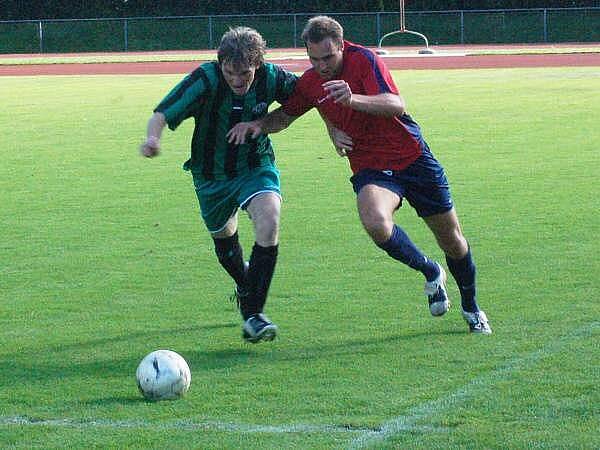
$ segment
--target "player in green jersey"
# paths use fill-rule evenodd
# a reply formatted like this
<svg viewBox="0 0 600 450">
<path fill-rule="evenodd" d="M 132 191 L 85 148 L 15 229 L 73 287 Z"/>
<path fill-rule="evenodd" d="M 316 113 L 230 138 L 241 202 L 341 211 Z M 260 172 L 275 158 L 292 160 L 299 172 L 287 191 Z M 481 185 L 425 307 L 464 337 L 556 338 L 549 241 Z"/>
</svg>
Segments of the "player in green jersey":
<svg viewBox="0 0 600 450">
<path fill-rule="evenodd" d="M 264 116 L 273 102 L 283 103 L 293 91 L 297 77 L 275 65 L 264 62 L 266 43 L 258 31 L 245 27 L 230 28 L 223 36 L 218 51 L 218 61 L 203 64 L 182 80 L 159 104 L 148 122 L 146 139 L 140 150 L 143 156 L 152 157 L 159 155 L 161 133 L 166 125 L 174 131 L 183 120 L 194 117 L 195 125 L 191 143 L 191 157 L 184 165 L 184 169 L 191 171 L 204 222 L 214 241 L 216 254 L 220 263 L 236 283 L 236 294 L 243 319 L 243 338 L 249 342 L 274 339 L 278 328 L 263 313 L 277 258 L 281 196 L 279 174 L 275 164 L 272 143 L 266 134 L 240 145 L 228 143 L 227 132 L 238 123 L 257 119 Z M 247 211 L 254 225 L 255 241 L 249 261 L 245 264 L 237 233 L 239 208 Z"/>
</svg>

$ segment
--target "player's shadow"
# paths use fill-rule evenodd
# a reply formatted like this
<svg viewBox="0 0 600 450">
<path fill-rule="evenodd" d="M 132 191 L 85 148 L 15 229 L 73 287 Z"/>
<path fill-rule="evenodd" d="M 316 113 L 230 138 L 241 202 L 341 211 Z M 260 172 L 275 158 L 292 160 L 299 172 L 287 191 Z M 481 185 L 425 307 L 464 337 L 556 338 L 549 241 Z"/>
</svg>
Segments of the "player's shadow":
<svg viewBox="0 0 600 450">
<path fill-rule="evenodd" d="M 92 339 L 64 344 L 49 344 L 26 354 L 21 351 L 5 355 L 0 358 L 0 389 L 7 387 L 24 379 L 43 382 L 55 379 L 61 379 L 89 377 L 99 378 L 104 374 L 112 376 L 131 376 L 135 371 L 143 354 L 133 357 L 128 353 L 121 353 L 119 357 L 107 358 L 93 358 L 100 348 L 104 352 L 113 344 L 119 344 L 133 342 L 138 339 L 144 339 L 150 336 L 154 338 L 158 335 L 173 336 L 180 334 L 210 333 L 216 330 L 240 326 L 236 323 L 222 323 L 136 332 L 115 336 Z"/>
<path fill-rule="evenodd" d="M 107 407 L 111 408 L 117 406 L 136 405 L 142 403 L 152 403 L 151 401 L 147 400 L 140 395 L 125 395 L 121 396 L 113 396 L 101 398 L 97 398 L 85 401 L 78 401 L 79 404 L 83 404 L 94 407 Z"/>
<path fill-rule="evenodd" d="M 300 343 L 297 347 L 292 344 L 286 343 L 284 347 L 278 346 L 278 342 L 254 344 L 241 344 L 245 347 L 233 347 L 217 350 L 192 352 L 187 354 L 189 364 L 196 371 L 208 371 L 247 365 L 254 360 L 260 359 L 262 365 L 276 365 L 282 361 L 299 361 L 329 359 L 347 355 L 352 356 L 359 354 L 373 354 L 380 353 L 382 344 L 395 344 L 399 350 L 404 346 L 412 346 L 414 341 L 421 342 L 425 339 L 434 337 L 438 341 L 440 336 L 464 335 L 464 330 L 428 330 L 361 339 L 346 339 L 335 342 L 321 343 L 317 342 L 310 346 Z M 275 346 L 274 350 L 268 352 L 268 356 L 259 350 L 261 346 Z"/>
<path fill-rule="evenodd" d="M 216 330 L 236 327 L 240 325 L 236 322 L 229 322 L 213 324 L 188 326 L 187 327 L 150 329 L 145 331 L 129 332 L 123 335 L 93 339 L 68 344 L 50 345 L 47 348 L 39 350 L 46 352 L 66 352 L 89 348 L 94 349 L 109 344 L 127 341 L 133 341 L 140 338 L 145 338 L 149 336 L 154 337 L 162 335 L 169 337 L 181 334 Z"/>
<path fill-rule="evenodd" d="M 273 356 L 272 360 L 287 361 L 303 361 L 309 359 L 328 359 L 347 355 L 351 356 L 381 353 L 381 344 L 395 344 L 398 352 L 402 352 L 402 347 L 412 347 L 414 340 L 422 344 L 424 339 L 440 336 L 463 335 L 465 334 L 464 330 L 439 330 L 424 330 L 411 333 L 397 334 L 361 339 L 346 339 L 333 343 L 318 343 L 310 347 L 304 347 L 301 351 L 285 352 L 281 352 Z"/>
<path fill-rule="evenodd" d="M 383 344 L 395 344 L 400 351 L 403 346 L 411 346 L 415 340 L 422 343 L 424 339 L 433 338 L 440 339 L 435 336 L 464 335 L 464 330 L 428 330 L 409 333 L 403 333 L 360 339 L 342 339 L 334 342 L 326 335 L 321 342 L 317 340 L 307 345 L 300 336 L 281 336 L 282 346 L 276 341 L 272 343 L 251 344 L 231 339 L 223 343 L 223 348 L 208 350 L 192 344 L 185 351 L 186 359 L 192 370 L 209 372 L 226 368 L 243 367 L 258 360 L 267 365 L 276 365 L 282 361 L 299 361 L 328 359 L 348 355 L 379 353 Z M 84 341 L 63 345 L 50 345 L 39 350 L 34 354 L 25 355 L 21 353 L 6 356 L 0 359 L 0 389 L 9 387 L 18 380 L 25 379 L 42 382 L 61 379 L 101 378 L 103 373 L 111 377 L 130 377 L 135 371 L 142 356 L 134 357 L 127 353 L 111 358 L 87 358 L 83 360 L 77 360 L 82 354 L 82 350 L 90 349 L 90 355 L 96 350 L 112 343 L 128 342 L 151 335 L 156 338 L 155 331 L 133 333 Z M 217 330 L 236 327 L 240 325 L 236 322 L 166 329 L 160 330 L 160 334 L 171 336 L 178 332 L 205 335 Z M 98 402 L 136 402 L 140 399 L 130 396 L 94 400 Z M 272 346 L 265 354 L 263 346 Z M 298 339 L 298 346 L 294 345 L 294 339 Z M 55 357 L 47 357 L 55 353 Z"/>
<path fill-rule="evenodd" d="M 200 369 L 204 371 L 209 371 L 215 369 L 220 369 L 246 365 L 250 359 L 259 357 L 253 348 L 232 347 L 218 350 L 200 351 L 192 352 L 188 357 L 188 363 L 192 366 Z"/>
<path fill-rule="evenodd" d="M 48 346 L 39 348 L 35 353 L 43 354 L 58 353 L 67 353 L 76 352 L 80 350 L 90 349 L 94 350 L 110 344 L 136 340 L 141 338 L 154 337 L 164 335 L 168 337 L 189 333 L 232 328 L 239 326 L 238 322 L 229 322 L 227 323 L 222 323 L 173 328 L 148 329 L 144 331 L 130 332 L 121 335 L 83 340 L 69 343 L 53 344 L 49 344 Z M 23 352 L 15 352 L 13 355 L 7 354 L 6 358 L 17 357 Z"/>
</svg>

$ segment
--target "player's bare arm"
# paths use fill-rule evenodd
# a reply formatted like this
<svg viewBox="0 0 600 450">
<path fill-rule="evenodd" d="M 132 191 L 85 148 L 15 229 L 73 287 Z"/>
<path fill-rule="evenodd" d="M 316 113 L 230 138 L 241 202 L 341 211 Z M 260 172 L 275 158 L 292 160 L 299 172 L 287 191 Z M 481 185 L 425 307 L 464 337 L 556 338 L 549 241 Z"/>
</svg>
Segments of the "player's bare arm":
<svg viewBox="0 0 600 450">
<path fill-rule="evenodd" d="M 252 139 L 256 139 L 260 134 L 267 134 L 276 133 L 285 129 L 298 117 L 286 115 L 280 107 L 269 113 L 264 117 L 255 121 L 245 122 L 241 122 L 235 125 L 226 135 L 228 142 L 236 145 L 240 145 L 245 143 L 248 136 Z"/>
<path fill-rule="evenodd" d="M 157 156 L 160 151 L 160 138 L 163 130 L 166 125 L 166 120 L 164 114 L 159 112 L 155 112 L 150 119 L 147 126 L 147 134 L 145 142 L 140 147 L 140 153 L 144 156 L 149 158 Z"/>
<path fill-rule="evenodd" d="M 353 142 L 350 136 L 341 130 L 335 127 L 326 117 L 320 110 L 319 113 L 326 126 L 328 133 L 337 153 L 341 157 L 346 157 L 353 147 Z"/>
<path fill-rule="evenodd" d="M 375 115 L 379 115 L 388 117 L 401 116 L 405 111 L 405 105 L 404 101 L 400 95 L 389 93 L 374 95 L 364 95 L 352 93 L 351 89 L 347 82 L 343 80 L 331 80 L 326 82 L 322 85 L 327 93 L 326 99 L 329 99 L 338 104 L 350 107 L 355 110 Z"/>
</svg>

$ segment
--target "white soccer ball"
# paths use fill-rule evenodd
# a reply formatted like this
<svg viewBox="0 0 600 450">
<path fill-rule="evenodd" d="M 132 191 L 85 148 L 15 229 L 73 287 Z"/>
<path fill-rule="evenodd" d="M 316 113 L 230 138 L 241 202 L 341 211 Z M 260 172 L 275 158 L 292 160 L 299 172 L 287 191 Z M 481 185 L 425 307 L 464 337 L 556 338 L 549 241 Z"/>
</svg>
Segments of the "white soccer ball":
<svg viewBox="0 0 600 450">
<path fill-rule="evenodd" d="M 159 400 L 176 399 L 184 395 L 189 388 L 191 381 L 191 375 L 189 367 L 186 361 L 178 353 L 168 350 L 156 350 L 147 355 L 140 363 L 136 372 L 137 384 L 140 391 L 145 398 L 149 400 Z"/>
</svg>

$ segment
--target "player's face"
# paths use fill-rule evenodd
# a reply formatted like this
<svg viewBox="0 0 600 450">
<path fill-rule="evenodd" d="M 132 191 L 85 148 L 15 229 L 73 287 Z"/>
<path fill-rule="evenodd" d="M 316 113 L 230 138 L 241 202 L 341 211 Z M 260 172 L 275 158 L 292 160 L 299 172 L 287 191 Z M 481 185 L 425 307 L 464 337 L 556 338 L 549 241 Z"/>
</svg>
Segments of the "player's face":
<svg viewBox="0 0 600 450">
<path fill-rule="evenodd" d="M 343 43 L 337 43 L 330 38 L 326 38 L 317 43 L 309 42 L 306 44 L 308 56 L 313 67 L 322 79 L 330 80 L 337 76 L 341 71 L 343 63 Z"/>
<path fill-rule="evenodd" d="M 224 78 L 235 95 L 245 95 L 248 91 L 254 80 L 256 69 L 256 67 L 229 63 L 224 61 L 221 65 L 221 70 Z"/>
</svg>

